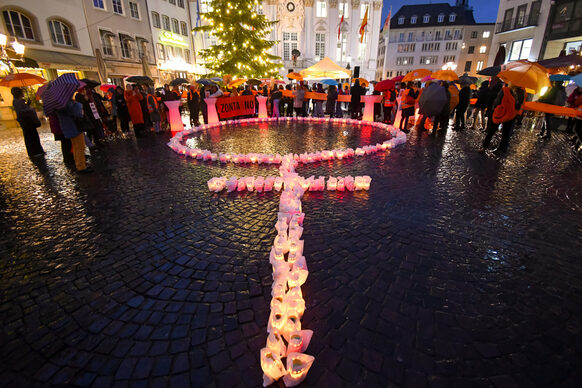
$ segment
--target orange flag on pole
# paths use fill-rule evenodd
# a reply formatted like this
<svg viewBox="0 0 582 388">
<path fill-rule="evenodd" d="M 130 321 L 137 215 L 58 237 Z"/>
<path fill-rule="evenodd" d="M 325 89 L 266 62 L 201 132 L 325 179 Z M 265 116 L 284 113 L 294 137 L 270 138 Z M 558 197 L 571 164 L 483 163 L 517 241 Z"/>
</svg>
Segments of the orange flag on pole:
<svg viewBox="0 0 582 388">
<path fill-rule="evenodd" d="M 343 13 L 338 27 L 338 40 L 340 39 L 341 29 L 341 27 L 344 21 L 344 16 Z"/>
<path fill-rule="evenodd" d="M 368 17 L 368 7 L 367 6 L 366 11 L 359 30 L 360 36 L 360 43 L 362 43 L 364 38 L 365 30 L 366 25 L 367 27 Z"/>
</svg>

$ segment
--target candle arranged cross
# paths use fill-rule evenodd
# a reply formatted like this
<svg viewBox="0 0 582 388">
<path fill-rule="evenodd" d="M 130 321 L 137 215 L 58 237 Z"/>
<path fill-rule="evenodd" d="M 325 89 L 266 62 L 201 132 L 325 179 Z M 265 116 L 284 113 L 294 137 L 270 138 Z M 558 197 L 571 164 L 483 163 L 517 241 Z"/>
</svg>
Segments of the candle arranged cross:
<svg viewBox="0 0 582 388">
<path fill-rule="evenodd" d="M 368 176 L 329 177 L 326 184 L 325 176 L 303 178 L 295 170 L 299 163 L 306 164 L 322 161 L 362 156 L 390 149 L 406 141 L 406 135 L 393 127 L 378 123 L 346 119 L 332 119 L 331 122 L 355 125 L 369 125 L 384 129 L 392 134 L 392 138 L 380 144 L 363 146 L 354 150 L 350 148 L 345 149 L 325 150 L 310 153 L 278 155 L 250 153 L 246 154 L 217 154 L 207 150 L 193 148 L 194 144 L 190 139 L 183 142 L 184 137 L 205 129 L 246 122 L 253 123 L 274 121 L 278 119 L 257 119 L 231 120 L 186 130 L 175 135 L 168 144 L 177 153 L 202 160 L 226 163 L 246 164 L 251 163 L 279 165 L 279 176 L 255 177 L 214 177 L 207 182 L 208 188 L 211 192 L 254 191 L 259 192 L 275 190 L 280 193 L 279 210 L 275 228 L 277 232 L 269 257 L 273 272 L 273 280 L 271 293 L 270 314 L 267 325 L 267 334 L 266 346 L 260 350 L 260 362 L 263 373 L 263 385 L 267 386 L 281 378 L 287 387 L 295 386 L 303 381 L 314 361 L 314 357 L 305 353 L 314 332 L 302 328 L 301 319 L 305 310 L 305 303 L 301 289 L 308 276 L 307 262 L 303 254 L 304 242 L 301 238 L 303 231 L 303 222 L 305 215 L 302 211 L 301 199 L 305 191 L 321 191 L 326 189 L 330 191 L 346 191 L 368 190 L 372 179 Z M 278 121 L 299 121 L 322 122 L 330 120 L 319 118 L 282 118 Z"/>
</svg>

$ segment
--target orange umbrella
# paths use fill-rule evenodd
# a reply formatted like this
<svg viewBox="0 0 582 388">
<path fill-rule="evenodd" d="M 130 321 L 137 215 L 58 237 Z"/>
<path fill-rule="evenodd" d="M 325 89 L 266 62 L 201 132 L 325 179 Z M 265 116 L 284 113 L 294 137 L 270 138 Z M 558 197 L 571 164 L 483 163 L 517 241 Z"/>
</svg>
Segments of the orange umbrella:
<svg viewBox="0 0 582 388">
<path fill-rule="evenodd" d="M 431 75 L 431 71 L 427 69 L 416 69 L 406 74 L 402 80 L 402 82 L 407 82 L 416 80 L 420 80 L 425 77 Z"/>
<path fill-rule="evenodd" d="M 25 73 L 19 73 L 15 74 L 10 74 L 3 78 L 0 82 L 0 86 L 9 87 L 24 87 L 29 86 L 46 83 L 47 82 L 44 78 L 37 76 L 33 74 Z"/>
<path fill-rule="evenodd" d="M 287 76 L 289 79 L 293 79 L 298 81 L 302 81 L 303 80 L 303 76 L 299 73 L 295 72 L 290 72 L 292 73 L 287 74 Z"/>
<path fill-rule="evenodd" d="M 440 71 L 433 72 L 431 75 L 432 78 L 445 81 L 457 81 L 460 79 L 459 78 L 455 72 L 451 70 L 438 70 Z"/>
<path fill-rule="evenodd" d="M 537 63 L 527 63 L 499 72 L 498 77 L 504 81 L 523 88 L 538 92 L 545 87 L 549 88 L 551 85 L 546 68 L 545 68 Z"/>
<path fill-rule="evenodd" d="M 246 79 L 242 78 L 241 78 L 229 82 L 228 87 L 230 88 L 237 87 L 241 85 L 247 81 Z"/>
<path fill-rule="evenodd" d="M 352 79 L 352 85 L 357 79 L 359 82 L 360 86 L 364 87 L 368 87 L 369 86 L 369 82 L 365 79 L 361 78 L 356 78 Z"/>
</svg>

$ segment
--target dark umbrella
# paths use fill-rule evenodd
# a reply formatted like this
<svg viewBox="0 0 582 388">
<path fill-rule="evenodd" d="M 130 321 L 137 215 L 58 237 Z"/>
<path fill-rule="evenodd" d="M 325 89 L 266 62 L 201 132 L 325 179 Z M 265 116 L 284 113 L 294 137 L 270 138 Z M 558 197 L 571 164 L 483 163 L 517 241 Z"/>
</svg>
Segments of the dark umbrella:
<svg viewBox="0 0 582 388">
<path fill-rule="evenodd" d="M 553 74 L 549 76 L 550 81 L 566 81 L 571 79 L 572 77 L 568 75 L 560 74 Z"/>
<path fill-rule="evenodd" d="M 149 84 L 153 84 L 154 82 L 152 79 L 146 76 L 132 76 L 127 78 L 126 77 L 126 82 L 135 83 Z"/>
<path fill-rule="evenodd" d="M 223 79 L 219 77 L 213 77 L 209 79 L 215 83 L 219 83 L 223 82 Z"/>
<path fill-rule="evenodd" d="M 203 78 L 196 81 L 198 83 L 206 86 L 210 85 L 214 83 L 212 80 L 208 79 L 205 79 Z"/>
<path fill-rule="evenodd" d="M 477 77 L 468 76 L 468 75 L 469 74 L 465 73 L 460 77 L 459 78 L 459 83 L 462 84 L 474 84 L 476 81 L 477 83 Z"/>
<path fill-rule="evenodd" d="M 102 84 L 98 81 L 93 80 L 85 78 L 84 78 L 80 80 L 85 83 L 87 88 L 93 89 L 94 88 Z"/>
<path fill-rule="evenodd" d="M 552 68 L 567 67 L 573 65 L 582 65 L 582 56 L 577 54 L 570 54 L 572 55 L 561 56 L 544 60 L 537 62 L 541 65 L 547 68 Z"/>
<path fill-rule="evenodd" d="M 447 96 L 444 88 L 436 83 L 432 83 L 432 84 L 425 88 L 419 100 L 419 104 L 420 112 L 425 115 L 430 116 L 435 116 L 441 113 L 444 107 L 447 102 Z"/>
<path fill-rule="evenodd" d="M 46 116 L 52 114 L 55 110 L 63 108 L 72 97 L 76 90 L 84 86 L 84 82 L 79 81 L 74 73 L 65 73 L 57 78 L 57 79 L 48 83 L 42 94 L 43 105 L 43 109 Z"/>
<path fill-rule="evenodd" d="M 395 88 L 395 81 L 388 79 L 384 80 L 383 80 L 375 84 L 374 89 L 375 90 L 380 92 Z"/>
<path fill-rule="evenodd" d="M 247 84 L 252 85 L 260 85 L 262 82 L 260 80 L 251 78 L 247 80 Z"/>
<path fill-rule="evenodd" d="M 189 84 L 189 81 L 183 78 L 176 78 L 170 82 L 170 86 L 175 86 L 183 84 Z"/>
<path fill-rule="evenodd" d="M 501 66 L 492 66 L 481 70 L 477 74 L 481 75 L 490 76 L 496 76 L 501 70 Z"/>
<path fill-rule="evenodd" d="M 493 66 L 497 66 L 501 65 L 505 62 L 506 56 L 506 51 L 505 46 L 500 46 L 498 51 L 494 60 Z"/>
</svg>

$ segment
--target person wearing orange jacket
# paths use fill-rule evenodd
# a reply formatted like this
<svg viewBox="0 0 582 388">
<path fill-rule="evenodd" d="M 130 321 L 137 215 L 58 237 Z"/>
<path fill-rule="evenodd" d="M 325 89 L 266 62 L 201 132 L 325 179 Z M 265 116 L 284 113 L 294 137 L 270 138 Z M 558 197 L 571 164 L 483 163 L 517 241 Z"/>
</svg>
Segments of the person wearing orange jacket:
<svg viewBox="0 0 582 388">
<path fill-rule="evenodd" d="M 145 133 L 145 127 L 142 109 L 141 106 L 141 101 L 143 100 L 143 96 L 139 91 L 137 85 L 133 85 L 132 89 L 127 88 L 125 92 L 125 98 L 130 117 L 133 124 L 134 132 L 138 135 Z"/>
<path fill-rule="evenodd" d="M 154 94 L 154 91 L 152 87 L 148 88 L 147 101 L 147 106 L 150 118 L 153 124 L 154 129 L 156 133 L 161 133 L 161 128 L 160 124 L 161 118 L 158 102 Z"/>
<path fill-rule="evenodd" d="M 408 124 L 410 116 L 414 116 L 415 111 L 415 107 L 416 101 L 418 97 L 418 92 L 414 90 L 412 82 L 409 82 L 406 89 L 403 94 L 402 99 L 402 113 L 401 120 L 399 124 L 399 129 L 408 134 Z"/>
</svg>

